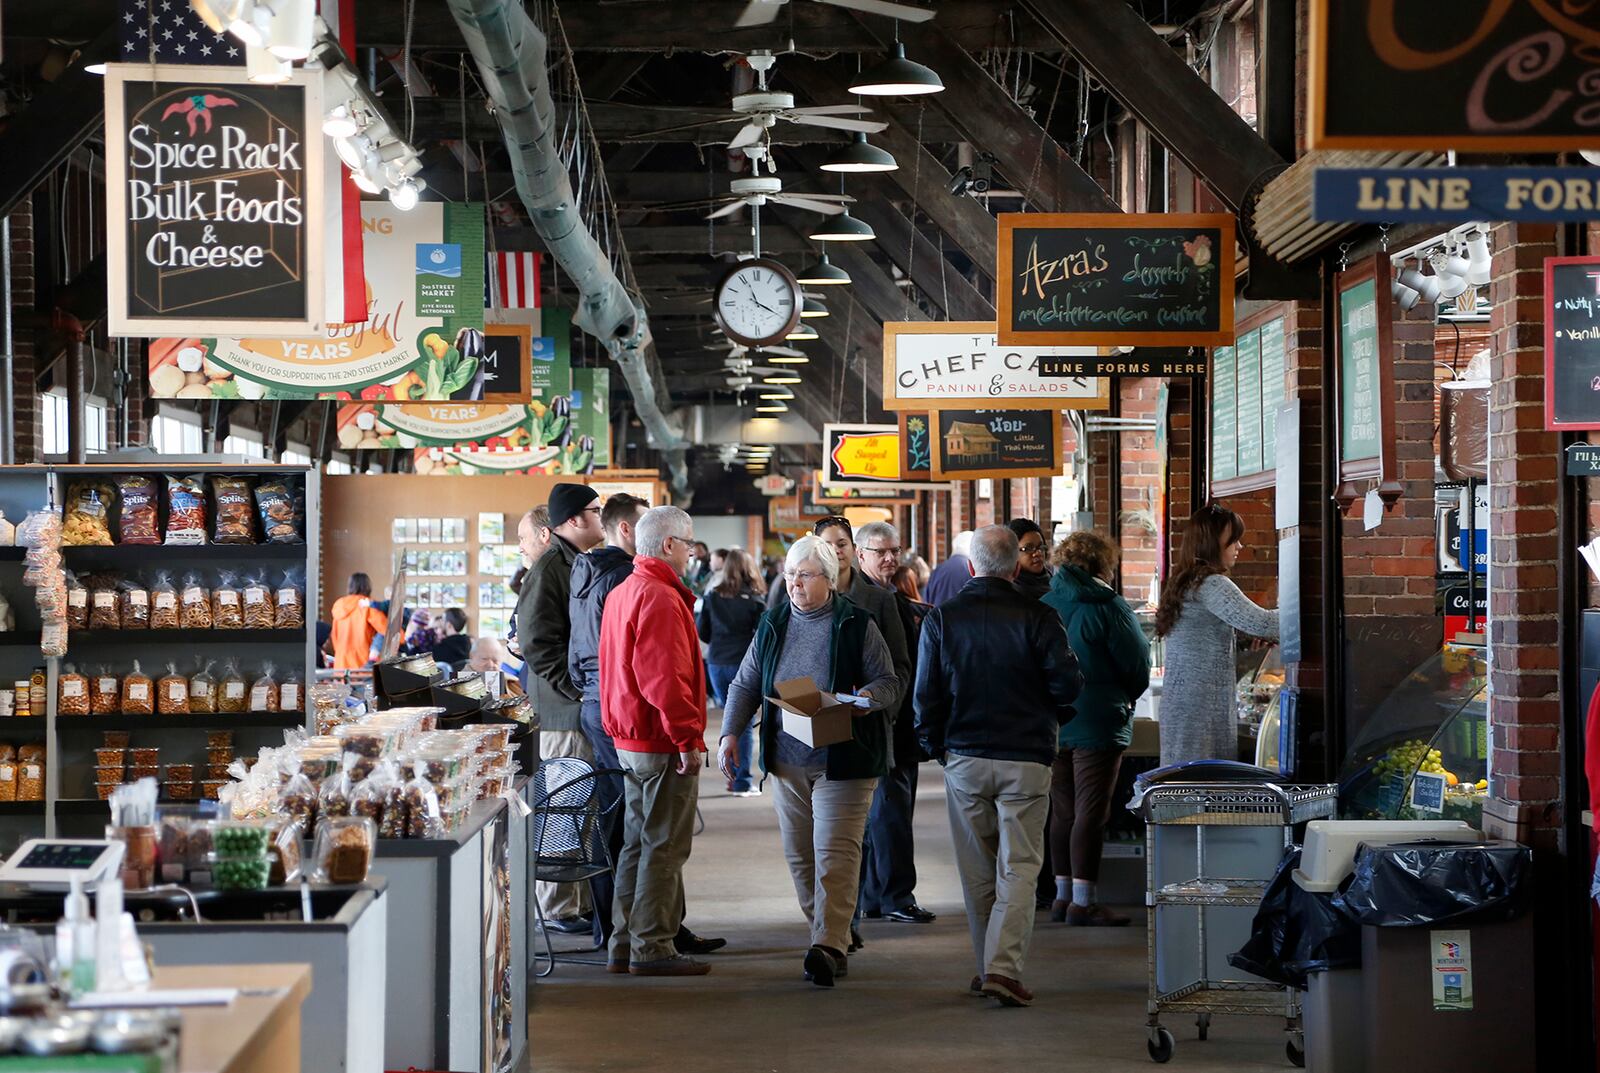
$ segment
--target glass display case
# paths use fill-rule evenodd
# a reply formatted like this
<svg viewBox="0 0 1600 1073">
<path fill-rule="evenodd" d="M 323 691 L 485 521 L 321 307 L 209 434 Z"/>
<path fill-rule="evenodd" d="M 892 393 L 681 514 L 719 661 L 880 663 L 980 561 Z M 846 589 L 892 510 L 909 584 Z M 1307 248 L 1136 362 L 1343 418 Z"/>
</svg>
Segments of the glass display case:
<svg viewBox="0 0 1600 1073">
<path fill-rule="evenodd" d="M 1285 682 L 1285 672 L 1279 646 L 1275 643 L 1253 650 L 1241 643 L 1237 668 L 1239 672 L 1236 691 L 1236 708 L 1241 732 L 1254 736 L 1269 713 L 1277 711 L 1279 694 Z"/>
<path fill-rule="evenodd" d="M 1478 826 L 1487 792 L 1488 760 L 1487 677 L 1486 653 L 1481 646 L 1449 643 L 1410 674 L 1387 697 L 1362 728 L 1350 748 L 1339 780 L 1341 816 L 1354 819 L 1456 819 Z M 1441 811 L 1418 807 L 1412 793 L 1419 771 L 1444 778 Z"/>
</svg>

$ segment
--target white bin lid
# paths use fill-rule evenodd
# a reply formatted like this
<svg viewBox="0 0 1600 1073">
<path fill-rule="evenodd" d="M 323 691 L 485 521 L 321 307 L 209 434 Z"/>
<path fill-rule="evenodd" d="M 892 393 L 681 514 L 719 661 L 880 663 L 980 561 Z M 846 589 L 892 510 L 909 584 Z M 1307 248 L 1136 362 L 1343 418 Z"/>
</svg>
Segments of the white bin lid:
<svg viewBox="0 0 1600 1073">
<path fill-rule="evenodd" d="M 1346 877 L 1353 872 L 1355 857 L 1360 844 L 1383 844 L 1431 839 L 1452 842 L 1482 842 L 1484 835 L 1462 820 L 1403 821 L 1360 820 L 1314 820 L 1307 824 L 1301 864 L 1293 873 L 1294 880 L 1303 890 L 1328 893 L 1335 891 Z"/>
</svg>

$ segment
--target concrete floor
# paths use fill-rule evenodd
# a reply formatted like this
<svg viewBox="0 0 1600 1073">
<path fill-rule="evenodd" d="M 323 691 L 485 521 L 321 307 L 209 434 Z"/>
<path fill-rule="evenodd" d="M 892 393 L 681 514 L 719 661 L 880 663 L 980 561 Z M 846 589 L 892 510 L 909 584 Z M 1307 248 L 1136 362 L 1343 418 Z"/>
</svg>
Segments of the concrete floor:
<svg viewBox="0 0 1600 1073">
<path fill-rule="evenodd" d="M 1008 1009 L 963 994 L 974 966 L 946 817 L 940 767 L 923 765 L 917 817 L 919 901 L 940 919 L 924 926 L 865 921 L 866 948 L 851 958 L 850 975 L 831 992 L 803 982 L 799 972 L 807 933 L 782 856 L 770 798 L 728 798 L 720 775 L 708 770 L 701 786 L 705 831 L 697 837 L 685 875 L 690 926 L 701 934 L 728 937 L 709 976 L 686 979 L 642 979 L 607 974 L 599 967 L 565 965 L 530 988 L 530 1067 L 537 1073 L 654 1069 L 676 1073 L 959 1072 L 1093 1069 L 1097 1073 L 1154 1070 L 1145 1045 L 1146 948 L 1142 909 L 1129 929 L 1069 929 L 1040 914 L 1025 979 L 1037 996 L 1030 1009 Z M 1235 1072 L 1288 1070 L 1281 1021 L 1217 1016 L 1206 1043 L 1196 1041 L 1191 1021 L 1168 1019 L 1178 1041 L 1170 1069 Z"/>
</svg>

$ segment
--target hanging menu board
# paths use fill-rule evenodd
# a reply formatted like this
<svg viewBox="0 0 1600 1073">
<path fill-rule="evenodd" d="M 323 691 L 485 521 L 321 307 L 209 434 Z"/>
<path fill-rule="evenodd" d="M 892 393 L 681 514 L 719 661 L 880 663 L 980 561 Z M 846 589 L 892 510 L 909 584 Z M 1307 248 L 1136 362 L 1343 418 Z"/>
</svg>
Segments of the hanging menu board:
<svg viewBox="0 0 1600 1073">
<path fill-rule="evenodd" d="M 932 457 L 932 475 L 935 480 L 1053 476 L 1059 474 L 1062 431 L 1060 411 L 976 411 L 942 410 L 934 412 L 935 424 Z"/>
<path fill-rule="evenodd" d="M 236 335 L 309 336 L 323 332 L 323 273 L 322 210 L 321 72 L 299 71 L 274 86 L 250 83 L 244 68 L 114 64 L 105 73 L 107 162 L 108 318 L 113 335 Z"/>
<path fill-rule="evenodd" d="M 1350 499 L 1362 493 L 1349 482 L 1378 477 L 1380 494 L 1391 500 L 1401 492 L 1394 470 L 1393 355 L 1391 268 L 1387 254 L 1381 253 L 1338 274 L 1336 285 L 1337 359 L 1335 363 L 1338 449 L 1341 482 L 1340 499 Z"/>
<path fill-rule="evenodd" d="M 1287 397 L 1286 374 L 1286 347 L 1285 320 L 1280 317 L 1267 322 L 1260 329 L 1260 361 L 1263 407 L 1262 420 L 1263 432 L 1262 436 L 1264 461 L 1269 468 L 1275 468 L 1277 453 L 1276 428 L 1278 409 Z"/>
<path fill-rule="evenodd" d="M 1237 408 L 1236 385 L 1237 361 L 1234 347 L 1218 347 L 1213 354 L 1213 375 L 1211 385 L 1211 428 L 1212 432 L 1211 479 L 1213 483 L 1230 480 L 1237 475 Z"/>
<path fill-rule="evenodd" d="M 1545 424 L 1546 429 L 1600 429 L 1600 257 L 1552 258 L 1545 260 L 1546 329 Z"/>
<path fill-rule="evenodd" d="M 1235 222 L 1229 214 L 1077 214 L 1009 213 L 998 216 L 998 342 L 1003 345 L 1226 345 L 1233 341 Z"/>
<path fill-rule="evenodd" d="M 1240 332 L 1236 346 L 1217 348 L 1212 355 L 1213 372 L 1211 437 L 1213 494 L 1229 494 L 1270 486 L 1277 459 L 1276 430 L 1277 411 L 1285 399 L 1285 320 L 1280 316 L 1265 321 L 1260 314 L 1243 323 L 1251 326 Z"/>
<path fill-rule="evenodd" d="M 1239 475 L 1260 473 L 1263 467 L 1261 372 L 1259 331 L 1252 331 L 1240 337 L 1235 349 L 1237 365 L 1236 385 L 1237 405 L 1236 416 L 1238 425 L 1237 442 L 1237 471 Z"/>
</svg>

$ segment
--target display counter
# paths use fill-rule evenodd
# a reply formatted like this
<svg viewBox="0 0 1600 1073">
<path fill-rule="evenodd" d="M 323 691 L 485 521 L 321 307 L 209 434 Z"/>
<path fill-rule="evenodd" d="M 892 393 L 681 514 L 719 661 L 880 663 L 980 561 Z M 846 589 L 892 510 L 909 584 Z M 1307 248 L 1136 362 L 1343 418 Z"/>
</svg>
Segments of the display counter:
<svg viewBox="0 0 1600 1073">
<path fill-rule="evenodd" d="M 176 1073 L 310 1073 L 314 1068 L 301 1060 L 303 1004 L 315 985 L 314 970 L 304 964 L 268 964 L 252 965 L 192 966 L 160 966 L 153 973 L 152 988 L 177 989 L 225 986 L 239 988 L 242 992 L 228 1007 L 197 1007 L 182 1010 Z"/>
</svg>

